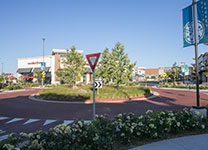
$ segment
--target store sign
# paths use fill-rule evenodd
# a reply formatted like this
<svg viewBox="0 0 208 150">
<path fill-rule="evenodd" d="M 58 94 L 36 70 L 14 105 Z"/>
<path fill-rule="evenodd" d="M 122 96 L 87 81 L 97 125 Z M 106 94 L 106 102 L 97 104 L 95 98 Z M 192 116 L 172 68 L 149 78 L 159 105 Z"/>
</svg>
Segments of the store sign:
<svg viewBox="0 0 208 150">
<path fill-rule="evenodd" d="M 35 62 L 29 62 L 28 65 L 40 64 L 42 63 L 37 61 Z"/>
</svg>

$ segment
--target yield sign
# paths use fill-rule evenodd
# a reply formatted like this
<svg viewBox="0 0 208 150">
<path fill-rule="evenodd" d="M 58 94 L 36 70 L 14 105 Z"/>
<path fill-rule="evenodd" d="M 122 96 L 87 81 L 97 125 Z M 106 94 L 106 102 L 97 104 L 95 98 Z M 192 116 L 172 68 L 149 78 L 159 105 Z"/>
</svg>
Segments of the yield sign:
<svg viewBox="0 0 208 150">
<path fill-rule="evenodd" d="M 86 55 L 86 57 L 91 68 L 94 73 L 94 70 L 95 68 L 101 53 L 93 53 L 95 54 L 90 54 Z"/>
</svg>

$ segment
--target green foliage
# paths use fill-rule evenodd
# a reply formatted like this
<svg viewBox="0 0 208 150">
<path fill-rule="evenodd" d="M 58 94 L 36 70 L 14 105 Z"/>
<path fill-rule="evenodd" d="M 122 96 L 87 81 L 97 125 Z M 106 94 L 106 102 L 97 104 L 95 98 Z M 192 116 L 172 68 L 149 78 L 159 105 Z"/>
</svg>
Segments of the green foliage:
<svg viewBox="0 0 208 150">
<path fill-rule="evenodd" d="M 89 86 L 82 86 L 76 89 L 62 86 L 57 86 L 59 87 L 55 87 L 47 89 L 41 90 L 39 93 L 40 96 L 47 99 L 56 100 L 64 100 L 68 101 L 73 100 L 82 100 L 93 99 L 93 95 L 92 88 Z M 104 86 L 103 88 L 99 89 L 99 95 L 96 91 L 96 99 L 113 98 L 130 98 L 139 96 L 143 96 L 148 94 L 151 92 L 149 88 L 147 87 L 137 87 L 139 86 L 133 87 L 120 87 Z"/>
<path fill-rule="evenodd" d="M 35 77 L 38 81 L 38 83 L 41 83 L 42 75 L 42 73 L 40 72 L 36 72 L 34 75 Z"/>
<path fill-rule="evenodd" d="M 125 50 L 124 45 L 120 42 L 118 42 L 112 50 L 112 52 L 111 54 L 107 48 L 106 48 L 103 53 L 101 57 L 101 61 L 99 63 L 97 71 L 98 70 L 97 76 L 100 77 L 102 77 L 105 83 L 109 83 L 112 79 L 113 82 L 117 87 L 122 84 L 126 84 L 132 77 L 133 69 L 135 67 L 136 63 L 130 64 L 130 59 L 129 59 L 127 54 L 123 51 Z"/>
<path fill-rule="evenodd" d="M 90 98 L 92 92 L 88 87 L 87 91 L 86 88 L 82 90 L 81 89 L 83 88 L 77 88 L 75 89 L 63 86 L 57 86 L 59 87 L 54 87 L 47 89 L 41 90 L 39 93 L 40 96 L 44 98 L 54 100 L 52 99 L 57 100 L 64 100 L 68 101 L 73 100 L 86 100 Z"/>
<path fill-rule="evenodd" d="M 174 80 L 175 82 L 176 80 L 177 79 L 181 78 L 181 70 L 179 66 L 177 66 L 176 62 L 175 62 L 170 70 L 167 71 L 167 73 L 168 77 Z"/>
<path fill-rule="evenodd" d="M 101 56 L 101 60 L 98 63 L 96 71 L 96 77 L 101 77 L 103 79 L 104 83 L 109 83 L 111 81 L 112 77 L 112 75 L 114 71 L 112 67 L 112 63 L 113 59 L 112 58 L 112 54 L 110 53 L 108 48 L 106 48 L 102 54 Z"/>
<path fill-rule="evenodd" d="M 176 134 L 182 133 L 186 131 L 206 131 L 208 128 L 208 120 L 199 114 L 193 115 L 193 113 L 186 108 L 180 112 L 168 111 L 154 112 L 148 109 L 144 115 L 130 113 L 128 114 L 118 114 L 115 119 L 111 120 L 106 116 L 101 115 L 96 117 L 96 120 L 86 123 L 83 121 L 76 121 L 70 126 L 63 124 L 58 125 L 57 127 L 53 128 L 48 131 L 38 131 L 34 133 L 20 133 L 19 139 L 13 136 L 6 140 L 0 142 L 0 149 L 5 150 L 11 149 L 14 150 L 68 150 L 108 150 L 115 149 L 115 143 L 120 143 L 119 147 L 120 146 L 128 144 L 132 144 L 136 141 L 145 141 L 145 139 L 159 139 L 167 137 L 171 134 Z M 28 141 L 21 147 L 17 149 L 18 142 L 21 143 L 24 141 Z"/>
<path fill-rule="evenodd" d="M 174 88 L 181 88 L 192 89 L 196 89 L 196 85 L 185 85 L 181 84 L 169 83 L 159 83 L 160 88 L 161 87 Z M 199 89 L 208 89 L 208 86 L 203 85 L 199 85 Z"/>
<path fill-rule="evenodd" d="M 10 86 L 10 84 L 6 87 L 4 88 L 8 90 L 13 90 L 22 89 L 24 87 L 22 85 L 16 84 L 11 84 Z"/>
<path fill-rule="evenodd" d="M 86 63 L 82 55 L 81 55 L 76 51 L 76 47 L 74 46 L 73 46 L 70 51 L 67 52 L 66 60 L 65 58 L 63 61 L 64 68 L 63 69 L 59 69 L 56 74 L 59 78 L 60 81 L 62 81 L 67 84 L 71 86 L 75 86 L 78 76 L 83 75 L 86 71 L 86 69 L 84 67 L 85 63 Z"/>
<path fill-rule="evenodd" d="M 0 89 L 4 89 L 9 85 L 5 83 L 0 83 Z"/>
</svg>

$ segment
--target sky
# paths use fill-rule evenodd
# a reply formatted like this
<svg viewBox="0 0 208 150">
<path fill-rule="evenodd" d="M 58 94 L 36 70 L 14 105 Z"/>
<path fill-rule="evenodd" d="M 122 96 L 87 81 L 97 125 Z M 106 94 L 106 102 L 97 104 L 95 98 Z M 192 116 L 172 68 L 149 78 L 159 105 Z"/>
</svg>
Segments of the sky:
<svg viewBox="0 0 208 150">
<path fill-rule="evenodd" d="M 136 61 L 137 67 L 156 68 L 163 66 L 167 67 L 171 66 L 176 61 L 178 65 L 182 62 L 189 64 L 194 63 L 193 57 L 195 57 L 194 46 L 183 48 L 182 13 L 182 9 L 191 4 L 192 0 L 130 0 L 0 0 L 0 73 L 2 70 L 2 62 L 3 64 L 3 72 L 10 73 L 16 73 L 17 69 L 17 59 L 20 58 L 42 56 L 43 46 L 42 37 L 46 38 L 45 45 L 45 55 L 51 55 L 51 49 L 68 49 L 74 45 L 79 49 L 84 50 L 84 55 L 92 53 L 101 52 L 106 48 L 112 49 L 118 41 L 124 44 L 126 53 L 127 53 L 132 63 Z M 208 47 L 202 44 L 198 46 L 198 53 L 199 55 L 208 51 Z"/>
</svg>

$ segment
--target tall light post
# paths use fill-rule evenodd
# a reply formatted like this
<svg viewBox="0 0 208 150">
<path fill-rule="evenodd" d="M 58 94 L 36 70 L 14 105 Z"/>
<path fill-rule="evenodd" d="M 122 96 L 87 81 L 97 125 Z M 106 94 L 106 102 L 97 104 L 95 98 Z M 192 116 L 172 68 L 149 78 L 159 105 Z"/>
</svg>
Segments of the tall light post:
<svg viewBox="0 0 208 150">
<path fill-rule="evenodd" d="M 198 49 L 197 36 L 196 26 L 197 27 L 196 23 L 197 25 L 196 20 L 196 5 L 195 7 L 196 3 L 195 0 L 193 0 L 193 9 L 194 25 L 194 38 L 195 44 L 194 42 L 195 50 L 195 59 L 196 75 L 196 95 L 197 103 L 197 107 L 200 107 L 200 101 L 199 86 L 199 78 L 198 63 Z"/>
<path fill-rule="evenodd" d="M 2 70 L 1 71 L 3 75 L 3 67 L 4 63 L 2 61 L 1 65 L 2 63 Z"/>
<path fill-rule="evenodd" d="M 44 72 L 45 72 L 45 64 L 44 60 L 45 46 L 45 38 L 42 38 L 43 42 L 43 62 L 41 68 L 42 66 L 42 73 Z M 44 79 L 43 74 L 42 75 L 42 89 L 44 86 Z"/>
</svg>

